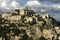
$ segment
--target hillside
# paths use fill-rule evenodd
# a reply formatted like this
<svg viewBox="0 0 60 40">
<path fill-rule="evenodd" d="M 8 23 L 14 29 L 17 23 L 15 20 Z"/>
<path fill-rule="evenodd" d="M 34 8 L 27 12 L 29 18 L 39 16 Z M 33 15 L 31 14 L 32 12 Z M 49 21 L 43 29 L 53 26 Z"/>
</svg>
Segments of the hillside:
<svg viewBox="0 0 60 40">
<path fill-rule="evenodd" d="M 28 13 L 24 14 L 24 11 L 20 11 L 20 14 L 19 14 L 19 10 L 17 10 L 18 12 L 13 12 L 12 13 L 10 12 L 10 14 L 6 14 L 6 16 L 4 16 L 2 15 L 2 18 L 0 18 L 0 30 L 1 32 L 0 32 L 0 39 L 2 37 L 3 39 L 8 40 L 12 39 L 12 40 L 48 40 L 49 38 L 50 40 L 53 39 L 53 40 L 57 39 L 60 36 L 59 32 L 60 33 L 60 28 L 59 27 L 57 27 L 58 25 L 57 25 L 57 21 L 54 18 L 50 17 L 50 15 L 47 14 L 38 14 L 31 10 L 26 11 L 26 9 L 24 9 L 25 11 Z M 52 38 L 56 36 L 56 38 Z M 21 12 L 23 12 L 21 13 Z M 59 34 L 57 35 L 57 34 Z M 23 13 L 23 14 L 22 13 Z M 4 15 L 5 15 L 5 14 Z M 10 14 L 11 14 L 11 15 Z M 57 35 L 57 36 L 56 35 Z M 58 36 L 59 35 L 59 36 Z"/>
</svg>

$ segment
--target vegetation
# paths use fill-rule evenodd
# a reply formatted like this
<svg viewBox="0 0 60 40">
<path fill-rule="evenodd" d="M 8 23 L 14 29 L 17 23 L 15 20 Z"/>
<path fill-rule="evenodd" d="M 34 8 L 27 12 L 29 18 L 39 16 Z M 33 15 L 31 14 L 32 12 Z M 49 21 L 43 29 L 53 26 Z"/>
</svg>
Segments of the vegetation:
<svg viewBox="0 0 60 40">
<path fill-rule="evenodd" d="M 11 22 L 3 18 L 0 18 L 0 37 L 2 37 L 6 39 L 7 40 L 8 40 L 8 38 L 6 34 L 8 34 L 9 33 L 10 35 L 12 30 L 13 34 L 12 36 L 15 36 L 20 34 L 24 34 L 21 39 L 22 40 L 33 40 L 33 38 L 28 36 L 25 29 L 23 30 L 24 29 L 19 29 L 19 27 L 24 27 L 24 28 L 28 26 L 29 28 L 29 26 L 33 26 L 34 27 L 33 25 L 37 24 L 37 22 L 35 18 L 31 18 L 34 20 L 30 21 L 29 21 L 25 23 L 24 21 L 26 21 L 24 18 L 29 15 L 25 15 L 21 16 L 21 22 L 16 25 L 16 23 L 10 23 Z M 43 35 L 43 29 L 47 29 L 51 27 L 51 25 L 50 24 L 51 24 L 54 26 L 58 25 L 56 23 L 57 21 L 53 18 L 52 17 L 48 18 L 46 16 L 46 19 L 51 19 L 53 21 L 51 21 L 49 25 L 49 23 L 47 25 L 47 21 L 44 21 L 46 20 L 41 17 L 38 17 L 37 21 L 38 19 L 38 22 L 41 21 L 43 22 L 41 27 L 39 24 L 38 29 L 39 27 Z M 38 38 L 38 40 L 48 40 L 42 36 L 43 37 Z M 30 17 L 34 16 L 33 15 L 33 14 L 29 16 Z M 6 25 L 4 24 L 8 24 L 8 26 Z M 5 23 L 8 22 L 9 22 L 9 23 Z M 18 24 L 18 28 L 17 26 Z M 37 27 L 37 26 L 36 25 L 36 27 Z M 27 29 L 28 29 L 28 28 L 27 27 Z"/>
<path fill-rule="evenodd" d="M 48 40 L 42 36 L 43 37 L 41 37 L 37 40 Z"/>
</svg>

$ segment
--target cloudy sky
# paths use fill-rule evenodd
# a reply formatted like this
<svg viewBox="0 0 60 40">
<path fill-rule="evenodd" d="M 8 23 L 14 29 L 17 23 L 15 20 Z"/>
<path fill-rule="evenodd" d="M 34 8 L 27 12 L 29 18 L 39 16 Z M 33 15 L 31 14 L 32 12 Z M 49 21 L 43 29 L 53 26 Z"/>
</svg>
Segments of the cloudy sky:
<svg viewBox="0 0 60 40">
<path fill-rule="evenodd" d="M 55 17 L 55 18 L 60 20 L 59 16 L 60 18 L 60 0 L 0 0 L 0 12 L 4 12 L 9 11 L 13 9 L 21 9 L 26 7 L 26 6 L 35 11 L 38 13 L 44 13 L 53 14 L 51 15 Z"/>
</svg>

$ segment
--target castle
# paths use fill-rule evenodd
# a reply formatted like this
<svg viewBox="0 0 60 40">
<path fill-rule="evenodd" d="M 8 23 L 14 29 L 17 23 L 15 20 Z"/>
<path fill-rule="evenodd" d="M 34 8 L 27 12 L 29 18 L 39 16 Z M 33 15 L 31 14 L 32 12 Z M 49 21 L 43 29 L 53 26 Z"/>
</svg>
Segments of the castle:
<svg viewBox="0 0 60 40">
<path fill-rule="evenodd" d="M 10 12 L 4 13 L 1 15 L 2 17 L 3 18 L 10 21 L 11 22 L 19 23 L 20 22 L 22 17 L 25 16 L 27 17 L 25 18 L 27 21 L 32 21 L 34 17 L 36 20 L 36 22 L 38 18 L 36 16 L 42 17 L 44 19 L 49 17 L 49 15 L 47 14 L 38 14 L 32 10 L 31 10 L 26 7 L 26 9 L 20 9 L 22 10 L 15 9 Z M 27 19 L 28 19 L 29 20 L 27 20 Z"/>
<path fill-rule="evenodd" d="M 39 38 L 43 37 L 46 38 L 46 40 L 56 40 L 57 38 L 59 38 L 59 40 L 60 40 L 60 38 L 59 37 L 60 37 L 60 36 L 57 36 L 60 35 L 60 28 L 59 27 L 55 27 L 56 25 L 55 25 L 56 22 L 55 22 L 55 20 L 53 20 L 53 18 L 49 16 L 48 14 L 39 14 L 35 12 L 33 10 L 31 10 L 26 7 L 26 9 L 21 9 L 22 10 L 15 9 L 9 12 L 4 13 L 0 14 L 0 30 L 1 32 L 0 32 L 0 40 L 41 40 Z M 54 39 L 53 39 L 54 36 Z M 57 34 L 59 34 L 57 35 Z M 31 38 L 33 38 L 31 39 Z M 55 27 L 55 28 L 54 27 Z"/>
</svg>

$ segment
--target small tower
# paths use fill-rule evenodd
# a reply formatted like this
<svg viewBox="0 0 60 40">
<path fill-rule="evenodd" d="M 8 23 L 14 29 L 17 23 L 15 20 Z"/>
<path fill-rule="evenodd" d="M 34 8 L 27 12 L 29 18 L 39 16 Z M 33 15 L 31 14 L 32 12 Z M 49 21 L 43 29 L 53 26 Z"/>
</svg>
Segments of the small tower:
<svg viewBox="0 0 60 40">
<path fill-rule="evenodd" d="M 24 9 L 20 10 L 20 15 L 22 15 L 22 16 L 26 14 L 27 14 L 28 10 L 28 7 L 27 7 Z"/>
<path fill-rule="evenodd" d="M 27 11 L 28 9 L 28 7 L 26 6 Z"/>
</svg>

